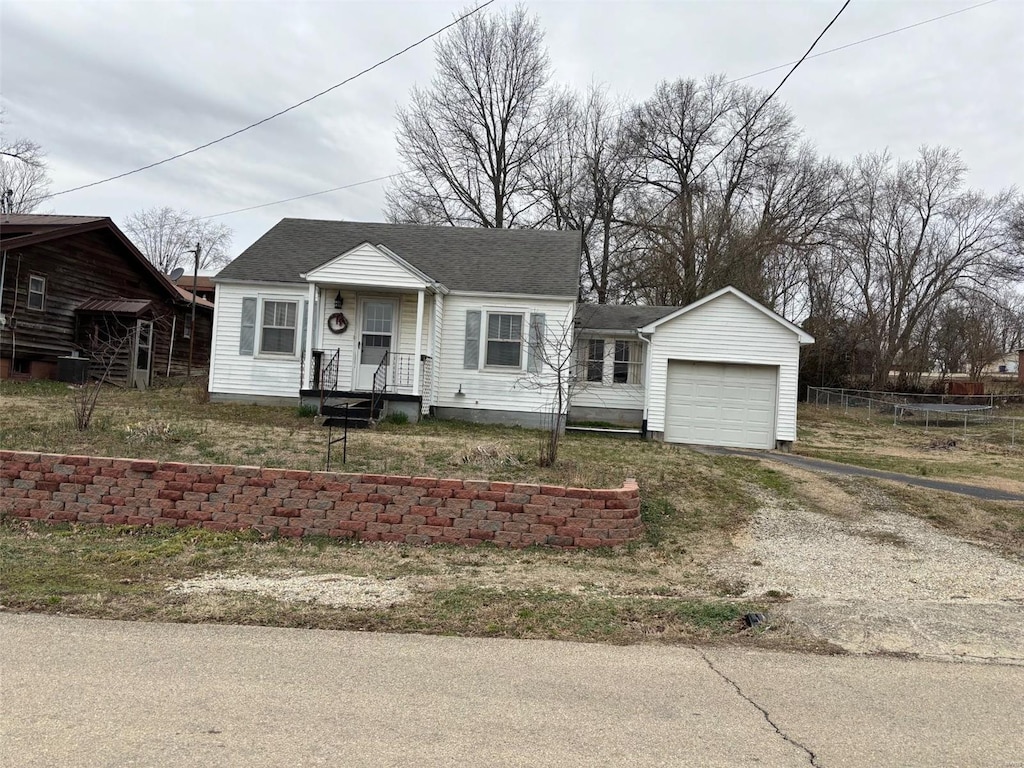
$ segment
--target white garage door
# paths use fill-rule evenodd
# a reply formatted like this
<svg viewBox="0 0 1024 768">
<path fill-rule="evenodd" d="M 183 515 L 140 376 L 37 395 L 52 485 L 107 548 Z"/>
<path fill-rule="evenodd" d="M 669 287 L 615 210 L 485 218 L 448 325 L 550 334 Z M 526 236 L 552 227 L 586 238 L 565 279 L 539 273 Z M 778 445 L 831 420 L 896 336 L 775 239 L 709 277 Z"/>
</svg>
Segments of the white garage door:
<svg viewBox="0 0 1024 768">
<path fill-rule="evenodd" d="M 669 442 L 755 448 L 775 448 L 777 368 L 769 366 L 741 365 L 669 361 L 666 406 L 665 440 Z"/>
</svg>

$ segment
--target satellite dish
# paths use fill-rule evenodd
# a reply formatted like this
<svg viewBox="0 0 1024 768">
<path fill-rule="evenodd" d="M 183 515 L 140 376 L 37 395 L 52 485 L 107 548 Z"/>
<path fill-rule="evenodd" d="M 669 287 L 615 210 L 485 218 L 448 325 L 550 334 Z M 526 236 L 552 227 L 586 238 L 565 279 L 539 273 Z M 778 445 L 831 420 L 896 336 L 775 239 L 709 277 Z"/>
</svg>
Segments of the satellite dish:
<svg viewBox="0 0 1024 768">
<path fill-rule="evenodd" d="M 173 282 L 181 278 L 184 273 L 184 268 L 180 267 L 176 267 L 169 275 L 169 279 Z"/>
</svg>

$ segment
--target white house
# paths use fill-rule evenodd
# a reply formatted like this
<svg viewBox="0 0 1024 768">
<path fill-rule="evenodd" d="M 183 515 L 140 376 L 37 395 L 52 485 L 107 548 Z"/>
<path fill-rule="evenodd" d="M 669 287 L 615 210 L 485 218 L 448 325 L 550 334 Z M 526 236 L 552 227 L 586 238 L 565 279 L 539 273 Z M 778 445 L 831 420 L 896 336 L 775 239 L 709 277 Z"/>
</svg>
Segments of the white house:
<svg viewBox="0 0 1024 768">
<path fill-rule="evenodd" d="M 559 381 L 572 381 L 569 421 L 600 421 L 636 428 L 657 439 L 673 442 L 772 448 L 795 440 L 797 371 L 800 345 L 814 341 L 807 333 L 730 286 L 686 307 L 578 306 L 579 232 L 478 229 L 284 219 L 219 273 L 209 387 L 211 399 L 295 403 L 364 398 L 410 414 L 533 426 L 551 424 Z"/>
<path fill-rule="evenodd" d="M 578 289 L 579 233 L 562 231 L 498 230 L 284 219 L 219 273 L 209 385 L 211 399 L 295 403 L 324 391 L 337 398 L 377 392 L 390 408 L 445 417 L 536 426 L 551 417 L 550 378 L 554 373 L 540 362 L 550 354 L 540 341 L 570 337 Z"/>
</svg>

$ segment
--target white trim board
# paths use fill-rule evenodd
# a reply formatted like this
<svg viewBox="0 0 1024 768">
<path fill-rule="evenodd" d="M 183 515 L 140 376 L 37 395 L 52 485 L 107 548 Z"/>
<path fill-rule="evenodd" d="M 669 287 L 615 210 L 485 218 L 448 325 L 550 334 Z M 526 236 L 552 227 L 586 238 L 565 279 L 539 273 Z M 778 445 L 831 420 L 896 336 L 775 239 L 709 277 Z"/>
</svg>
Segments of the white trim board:
<svg viewBox="0 0 1024 768">
<path fill-rule="evenodd" d="M 759 312 L 796 334 L 801 345 L 814 343 L 814 337 L 802 329 L 748 296 L 741 291 L 730 285 L 723 288 L 675 311 L 649 324 L 638 329 L 640 333 L 650 334 L 655 332 L 656 328 L 713 301 L 726 294 L 732 294 Z"/>
</svg>

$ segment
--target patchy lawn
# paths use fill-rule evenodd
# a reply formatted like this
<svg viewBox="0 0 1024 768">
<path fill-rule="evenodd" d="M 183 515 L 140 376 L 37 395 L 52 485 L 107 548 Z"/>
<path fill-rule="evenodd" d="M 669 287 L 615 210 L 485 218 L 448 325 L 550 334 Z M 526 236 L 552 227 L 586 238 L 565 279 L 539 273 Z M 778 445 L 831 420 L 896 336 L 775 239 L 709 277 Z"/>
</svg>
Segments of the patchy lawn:
<svg viewBox="0 0 1024 768">
<path fill-rule="evenodd" d="M 1012 444 L 1008 422 L 971 423 L 965 435 L 962 425 L 931 426 L 926 430 L 921 426 L 893 425 L 892 417 L 875 413 L 871 419 L 866 408 L 851 408 L 847 411 L 835 404 L 831 409 L 802 403 L 799 410 L 799 439 L 795 446 L 796 452 L 802 455 L 877 469 L 963 482 L 1024 494 L 1024 422 L 1020 422 Z M 1024 417 L 1024 410 L 1003 410 L 999 415 Z"/>
<path fill-rule="evenodd" d="M 232 535 L 196 530 L 144 530 L 49 526 L 7 522 L 0 527 L 0 600 L 7 608 L 113 618 L 240 623 L 486 636 L 558 638 L 610 642 L 745 642 L 764 646 L 828 648 L 779 622 L 767 631 L 745 630 L 741 616 L 753 610 L 772 614 L 774 597 L 737 600 L 745 585 L 719 582 L 707 565 L 729 548 L 765 494 L 784 497 L 792 491 L 788 478 L 752 459 L 708 456 L 673 446 L 590 435 L 566 435 L 557 466 L 542 469 L 535 464 L 543 432 L 427 420 L 417 425 L 387 424 L 350 433 L 348 471 L 439 476 L 618 487 L 626 477 L 638 478 L 647 540 L 620 549 L 569 553 L 539 548 L 511 551 L 489 546 L 416 548 L 402 545 L 354 544 L 332 540 L 264 540 L 253 534 Z M 311 469 L 323 468 L 326 433 L 298 409 L 207 403 L 199 391 L 185 387 L 157 388 L 144 393 L 111 389 L 103 392 L 91 429 L 80 433 L 73 428 L 70 389 L 55 383 L 13 384 L 0 384 L 0 445 L 8 449 Z"/>
</svg>

